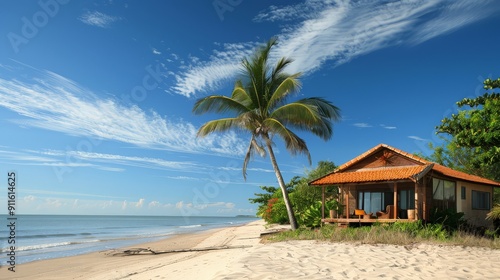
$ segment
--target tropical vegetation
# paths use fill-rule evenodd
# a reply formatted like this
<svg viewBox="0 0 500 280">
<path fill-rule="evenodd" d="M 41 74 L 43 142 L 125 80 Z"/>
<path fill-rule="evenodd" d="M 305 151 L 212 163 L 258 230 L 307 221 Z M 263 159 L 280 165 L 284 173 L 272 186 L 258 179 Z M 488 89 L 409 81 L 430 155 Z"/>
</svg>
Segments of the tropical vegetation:
<svg viewBox="0 0 500 280">
<path fill-rule="evenodd" d="M 323 225 L 322 227 L 313 229 L 301 227 L 298 231 L 286 231 L 265 237 L 262 242 L 277 242 L 289 240 L 317 240 L 333 242 L 350 242 L 358 244 L 392 244 L 404 246 L 407 248 L 420 243 L 477 247 L 483 247 L 496 249 L 500 249 L 500 239 L 489 236 L 476 235 L 465 231 L 449 231 L 444 228 L 442 224 L 424 224 L 420 221 L 412 223 L 397 222 L 392 224 L 374 224 L 370 226 L 352 227 L 342 228 L 335 225 Z"/>
<path fill-rule="evenodd" d="M 459 108 L 468 107 L 468 109 L 462 109 L 456 114 L 452 114 L 451 118 L 444 118 L 436 129 L 438 134 L 444 134 L 448 136 L 445 140 L 445 144 L 435 147 L 431 158 L 441 164 L 472 174 L 489 178 L 493 180 L 500 181 L 500 93 L 493 92 L 493 90 L 500 88 L 500 78 L 495 80 L 489 79 L 484 80 L 484 88 L 487 92 L 482 95 L 475 98 L 465 98 L 457 103 Z M 496 226 L 497 230 L 500 229 L 500 190 L 498 187 L 494 193 L 494 201 L 496 204 L 486 218 L 493 220 Z"/>
<path fill-rule="evenodd" d="M 467 105 L 470 108 L 459 110 L 458 114 L 454 114 L 449 118 L 445 118 L 441 121 L 441 125 L 436 127 L 438 134 L 446 134 L 452 137 L 451 142 L 458 148 L 464 148 L 469 155 L 467 158 L 468 168 L 474 168 L 484 176 L 493 177 L 492 179 L 500 179 L 500 174 L 497 173 L 500 163 L 500 93 L 487 92 L 481 96 L 474 98 L 466 98 L 456 103 L 460 109 Z M 500 87 L 500 78 L 497 80 L 486 79 L 483 87 L 487 90 L 492 90 Z M 497 170 L 490 170 L 495 167 Z"/>
<path fill-rule="evenodd" d="M 299 226 L 306 227 L 319 227 L 322 213 L 322 197 L 321 188 L 308 186 L 308 183 L 313 180 L 332 172 L 336 167 L 334 163 L 329 161 L 319 161 L 317 167 L 311 170 L 305 170 L 305 176 L 294 176 L 286 186 Z M 258 208 L 257 215 L 261 217 L 270 224 L 275 223 L 284 224 L 289 222 L 286 212 L 281 189 L 267 186 L 261 186 L 261 189 L 265 191 L 264 193 L 255 193 L 256 198 L 250 198 L 250 202 L 258 204 Z M 340 211 L 341 209 L 337 201 L 338 195 L 338 187 L 334 186 L 327 186 L 325 189 L 326 213 L 330 210 Z"/>
</svg>

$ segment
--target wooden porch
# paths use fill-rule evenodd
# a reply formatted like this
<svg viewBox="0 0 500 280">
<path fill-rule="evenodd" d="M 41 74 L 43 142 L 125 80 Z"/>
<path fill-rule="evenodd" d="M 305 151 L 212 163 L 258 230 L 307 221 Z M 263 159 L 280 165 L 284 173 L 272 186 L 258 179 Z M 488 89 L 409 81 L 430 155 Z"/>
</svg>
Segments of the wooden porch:
<svg viewBox="0 0 500 280">
<path fill-rule="evenodd" d="M 340 225 L 359 224 L 390 223 L 401 222 L 415 222 L 425 217 L 426 211 L 425 203 L 418 199 L 426 195 L 424 186 L 422 181 L 418 182 L 407 180 L 400 180 L 402 181 L 374 183 L 342 184 L 338 186 L 339 191 L 337 200 L 341 205 L 343 210 L 339 213 L 330 213 L 329 218 L 325 206 L 326 197 L 325 192 L 325 186 L 322 186 L 322 216 L 321 221 L 324 223 L 336 223 Z M 355 212 L 363 208 L 359 204 L 359 196 L 361 191 L 372 192 L 379 192 L 386 195 L 388 199 L 381 206 L 381 212 L 366 213 L 363 215 L 358 216 Z M 412 194 L 408 198 L 405 204 L 406 207 L 402 207 L 401 198 L 403 197 L 402 192 L 406 194 Z M 387 212 L 385 208 L 392 206 L 391 211 Z M 411 215 L 407 212 L 412 211 Z"/>
</svg>

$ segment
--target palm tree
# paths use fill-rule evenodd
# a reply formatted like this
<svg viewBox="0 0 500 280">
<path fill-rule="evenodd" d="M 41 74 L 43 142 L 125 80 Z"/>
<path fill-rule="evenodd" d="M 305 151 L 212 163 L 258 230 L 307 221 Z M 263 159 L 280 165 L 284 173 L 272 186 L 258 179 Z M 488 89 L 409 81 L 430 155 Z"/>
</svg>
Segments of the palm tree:
<svg viewBox="0 0 500 280">
<path fill-rule="evenodd" d="M 495 221 L 496 220 L 500 220 L 500 204 L 496 204 L 487 215 L 486 218 L 486 219 Z"/>
<path fill-rule="evenodd" d="M 496 235 L 499 235 L 500 233 L 500 204 L 496 204 L 487 215 L 486 218 L 486 219 L 494 221 L 493 222 L 493 224 Z"/>
<path fill-rule="evenodd" d="M 338 121 L 340 117 L 338 108 L 322 98 L 315 97 L 302 99 L 294 102 L 287 102 L 292 93 L 296 92 L 301 88 L 298 80 L 300 73 L 289 75 L 282 71 L 293 61 L 286 58 L 281 58 L 272 69 L 268 65 L 269 55 L 272 47 L 277 43 L 276 39 L 272 39 L 264 46 L 259 48 L 249 61 L 246 57 L 242 63 L 245 82 L 237 80 L 231 96 L 213 95 L 198 99 L 194 106 L 193 113 L 200 114 L 211 112 L 227 114 L 231 116 L 207 122 L 198 130 L 198 136 L 203 137 L 214 132 L 224 132 L 234 128 L 249 131 L 251 135 L 249 146 L 243 164 L 243 175 L 246 181 L 246 170 L 251 156 L 256 152 L 265 157 L 267 148 L 283 197 L 292 230 L 297 229 L 297 224 L 282 175 L 277 163 L 273 148 L 273 137 L 277 136 L 284 140 L 287 150 L 293 155 L 301 153 L 307 156 L 311 165 L 311 158 L 305 141 L 289 129 L 291 128 L 308 131 L 326 140 L 330 139 L 332 135 L 332 121 Z"/>
</svg>

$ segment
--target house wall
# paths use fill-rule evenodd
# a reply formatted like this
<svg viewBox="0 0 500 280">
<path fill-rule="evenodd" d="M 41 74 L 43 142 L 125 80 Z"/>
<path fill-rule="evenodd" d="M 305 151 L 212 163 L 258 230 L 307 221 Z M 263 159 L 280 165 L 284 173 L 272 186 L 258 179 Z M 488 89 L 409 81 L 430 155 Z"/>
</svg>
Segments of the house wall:
<svg viewBox="0 0 500 280">
<path fill-rule="evenodd" d="M 423 214 L 422 216 L 424 220 L 428 221 L 430 218 L 430 214 L 432 210 L 433 191 L 432 182 L 432 177 L 428 176 L 424 179 L 424 181 L 423 196 L 424 198 L 422 210 L 423 210 Z"/>
<path fill-rule="evenodd" d="M 486 210 L 482 210 L 472 209 L 472 190 L 490 193 L 490 207 L 493 207 L 493 187 L 480 184 L 463 181 L 456 181 L 456 185 L 455 192 L 457 212 L 464 212 L 464 217 L 471 225 L 491 228 L 493 225 L 491 221 L 485 219 L 487 214 L 492 209 Z M 418 181 L 417 191 L 415 197 L 415 206 L 418 219 L 429 220 L 431 211 L 433 207 L 432 203 L 433 197 L 432 176 L 427 176 Z M 373 184 L 361 185 L 349 184 L 343 186 L 344 190 L 343 204 L 345 205 L 348 199 L 349 209 L 344 209 L 344 217 L 348 211 L 350 216 L 357 207 L 357 194 L 358 190 L 363 190 L 367 189 L 374 190 L 385 190 L 390 189 L 390 185 L 382 183 L 378 184 Z M 415 183 L 410 183 L 398 182 L 398 190 L 405 189 L 411 189 L 415 187 Z M 461 186 L 466 187 L 466 199 L 461 199 Z M 450 181 L 454 179 L 443 177 L 439 177 Z"/>
<path fill-rule="evenodd" d="M 490 207 L 492 206 L 493 194 L 493 187 L 467 182 L 461 181 L 457 181 L 456 193 L 457 203 L 457 212 L 464 212 L 464 218 L 471 224 L 476 226 L 493 227 L 492 221 L 485 219 L 487 214 L 492 209 L 486 210 L 477 210 L 472 208 L 472 191 L 490 192 Z M 466 195 L 465 199 L 461 199 L 461 188 L 462 186 L 466 187 Z"/>
<path fill-rule="evenodd" d="M 439 176 L 438 178 L 456 182 L 455 194 L 456 200 L 456 212 L 464 212 L 464 217 L 468 222 L 470 224 L 478 227 L 482 226 L 490 228 L 493 226 L 492 221 L 486 220 L 486 215 L 492 210 L 482 210 L 472 209 L 472 190 L 490 193 L 490 207 L 493 203 L 493 187 L 465 181 L 458 181 L 448 178 Z M 428 176 L 425 180 L 425 192 L 424 196 L 426 200 L 423 206 L 423 216 L 426 221 L 430 218 L 430 212 L 434 206 L 432 205 L 433 197 L 432 177 Z M 466 199 L 461 199 L 461 188 L 462 186 L 466 187 Z"/>
</svg>

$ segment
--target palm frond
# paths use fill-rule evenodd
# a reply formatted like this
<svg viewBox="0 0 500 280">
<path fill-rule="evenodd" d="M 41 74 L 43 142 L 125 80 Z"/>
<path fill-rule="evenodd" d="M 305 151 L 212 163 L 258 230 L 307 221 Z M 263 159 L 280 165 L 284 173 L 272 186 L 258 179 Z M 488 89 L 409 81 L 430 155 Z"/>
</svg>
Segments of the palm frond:
<svg viewBox="0 0 500 280">
<path fill-rule="evenodd" d="M 297 101 L 298 102 L 312 105 L 318 108 L 318 111 L 322 117 L 327 118 L 333 121 L 339 121 L 341 117 L 340 116 L 340 109 L 334 105 L 329 101 L 323 98 L 317 97 L 310 97 L 312 98 L 307 98 Z"/>
<path fill-rule="evenodd" d="M 269 100 L 267 110 L 270 111 L 290 94 L 300 90 L 301 85 L 298 79 L 301 73 L 296 73 L 298 74 L 291 75 L 284 78 L 277 87 L 275 90 L 274 88 Z"/>
<path fill-rule="evenodd" d="M 246 88 L 247 93 L 252 101 L 252 102 L 256 108 L 261 108 L 264 103 L 263 97 L 261 93 L 264 84 L 263 79 L 266 76 L 262 76 L 262 72 L 266 70 L 261 69 L 262 65 L 256 65 L 252 64 L 252 62 L 245 59 L 243 62 L 244 67 L 246 70 L 246 74 L 249 79 L 248 84 Z"/>
<path fill-rule="evenodd" d="M 271 81 L 274 80 L 278 79 L 279 75 L 283 73 L 284 69 L 291 63 L 294 61 L 293 60 L 288 58 L 282 57 L 277 63 L 275 67 L 273 69 L 271 75 Z"/>
<path fill-rule="evenodd" d="M 282 138 L 288 151 L 293 155 L 296 155 L 297 153 L 301 153 L 307 156 L 310 164 L 311 162 L 311 157 L 307 146 L 305 141 L 293 132 L 287 128 L 284 124 L 275 119 L 269 118 L 264 121 L 264 125 L 269 128 L 269 132 Z"/>
<path fill-rule="evenodd" d="M 253 103 L 251 98 L 244 87 L 243 86 L 241 81 L 237 81 L 235 84 L 231 97 L 231 99 L 235 100 L 236 101 L 249 109 L 253 108 Z"/>
<path fill-rule="evenodd" d="M 281 122 L 285 123 L 299 126 L 304 125 L 312 125 L 319 121 L 321 117 L 318 112 L 316 107 L 307 105 L 303 103 L 297 102 L 292 102 L 294 103 L 289 103 L 278 108 L 270 114 L 270 117 L 277 119 Z"/>
<path fill-rule="evenodd" d="M 213 112 L 218 113 L 229 112 L 227 111 L 238 113 L 246 111 L 246 107 L 240 103 L 236 100 L 225 96 L 213 95 L 199 99 L 195 104 L 192 111 L 196 114 L 203 114 L 209 112 Z"/>
<path fill-rule="evenodd" d="M 500 204 L 496 204 L 487 215 L 486 218 L 486 219 L 491 220 L 500 220 Z"/>
<path fill-rule="evenodd" d="M 333 134 L 333 127 L 332 122 L 340 119 L 339 109 L 329 102 L 321 98 L 307 98 L 280 107 L 273 112 L 271 116 L 278 119 L 288 126 L 311 132 L 321 138 L 327 140 L 331 138 Z"/>
<path fill-rule="evenodd" d="M 224 118 L 226 119 L 222 119 L 214 120 L 210 121 L 201 126 L 197 133 L 198 138 L 199 137 L 203 137 L 211 133 L 218 132 L 224 132 L 234 128 L 239 128 L 241 125 L 240 120 L 237 118 Z"/>
<path fill-rule="evenodd" d="M 269 41 L 265 46 L 261 46 L 255 53 L 250 60 L 246 59 L 243 60 L 243 66 L 248 77 L 249 78 L 248 85 L 246 88 L 248 93 L 256 108 L 261 108 L 261 115 L 265 114 L 265 109 L 267 108 L 267 104 L 269 93 L 269 87 L 268 74 L 268 60 L 271 49 L 278 41 L 274 38 Z"/>
<path fill-rule="evenodd" d="M 261 157 L 265 157 L 266 153 L 265 148 L 260 145 L 259 144 L 256 140 L 255 136 L 253 134 L 246 154 L 245 157 L 242 170 L 244 179 L 246 180 L 246 171 L 250 160 L 252 155 L 256 152 L 258 152 L 259 153 Z"/>
</svg>

